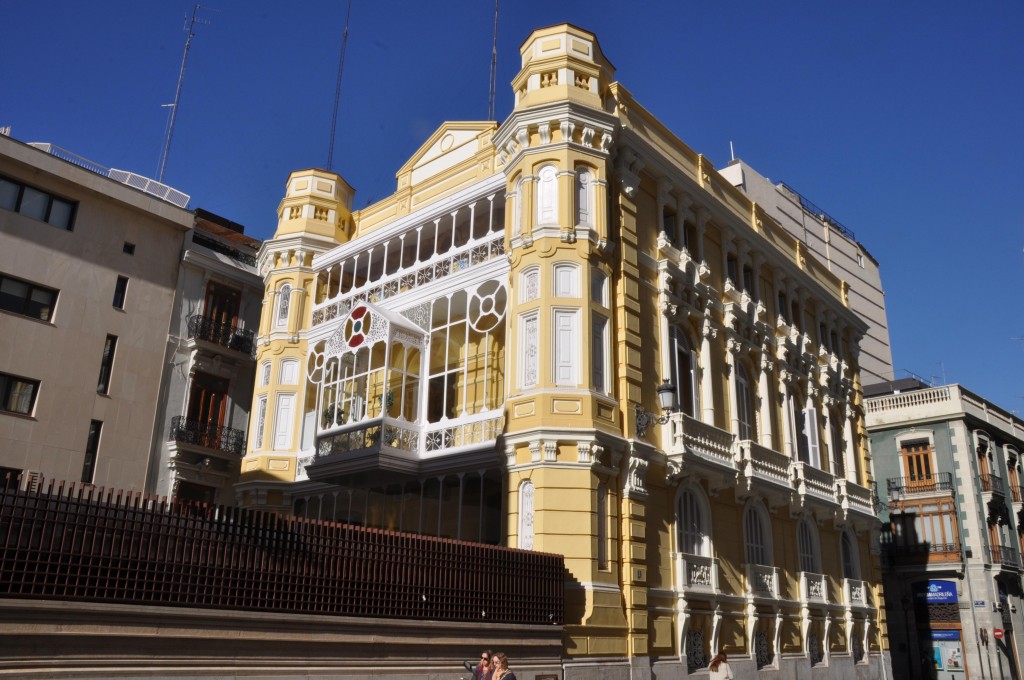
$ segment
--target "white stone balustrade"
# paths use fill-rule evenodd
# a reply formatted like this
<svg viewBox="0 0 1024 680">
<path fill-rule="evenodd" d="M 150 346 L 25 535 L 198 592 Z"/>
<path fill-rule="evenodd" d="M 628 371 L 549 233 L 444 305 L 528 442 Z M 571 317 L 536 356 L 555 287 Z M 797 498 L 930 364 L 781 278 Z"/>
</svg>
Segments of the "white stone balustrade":
<svg viewBox="0 0 1024 680">
<path fill-rule="evenodd" d="M 765 597 L 777 599 L 780 591 L 779 584 L 779 568 L 770 566 L 754 564 L 745 564 L 746 591 L 748 595 L 756 597 Z"/>
<path fill-rule="evenodd" d="M 793 479 L 798 493 L 802 496 L 812 496 L 823 500 L 836 501 L 836 488 L 834 476 L 826 471 L 818 469 L 807 463 L 795 462 L 792 465 L 794 475 Z"/>
<path fill-rule="evenodd" d="M 806 603 L 817 603 L 828 604 L 827 580 L 825 575 L 808 572 L 800 572 L 800 586 L 801 600 Z"/>
<path fill-rule="evenodd" d="M 676 590 L 682 593 L 693 592 L 717 593 L 719 591 L 718 562 L 716 558 L 682 553 L 675 553 L 676 580 Z"/>
<path fill-rule="evenodd" d="M 844 591 L 844 603 L 849 607 L 870 607 L 870 593 L 868 585 L 865 581 L 853 579 L 844 579 L 843 585 Z"/>
<path fill-rule="evenodd" d="M 733 449 L 735 438 L 733 434 L 693 418 L 681 412 L 672 413 L 670 420 L 670 455 L 681 455 L 685 453 L 691 453 L 716 465 L 735 469 Z"/>
<path fill-rule="evenodd" d="M 792 479 L 790 469 L 791 461 L 786 455 L 763 446 L 751 440 L 744 440 L 739 442 L 739 459 L 743 476 L 756 478 L 782 486 L 789 487 Z"/>
</svg>

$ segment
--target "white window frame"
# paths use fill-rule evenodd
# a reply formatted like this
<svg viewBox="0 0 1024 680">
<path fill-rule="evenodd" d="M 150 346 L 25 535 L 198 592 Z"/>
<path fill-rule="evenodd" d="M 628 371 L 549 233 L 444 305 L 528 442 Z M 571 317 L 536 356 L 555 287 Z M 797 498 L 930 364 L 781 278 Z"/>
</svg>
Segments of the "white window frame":
<svg viewBox="0 0 1024 680">
<path fill-rule="evenodd" d="M 672 376 L 677 392 L 677 403 L 680 409 L 689 416 L 696 418 L 700 410 L 699 365 L 697 353 L 692 348 L 684 332 L 678 327 L 673 327 L 671 334 L 671 352 L 670 356 Z M 684 390 L 689 390 L 693 407 L 693 413 L 686 413 L 684 406 L 685 402 L 683 398 Z M 688 358 L 689 368 L 688 375 L 684 375 L 680 368 L 680 355 L 684 355 Z"/>
<path fill-rule="evenodd" d="M 519 359 L 517 363 L 518 367 L 520 388 L 525 389 L 536 387 L 540 381 L 539 369 L 540 349 L 539 315 L 537 311 L 520 315 L 518 324 L 519 350 Z"/>
<path fill-rule="evenodd" d="M 252 448 L 253 451 L 258 451 L 263 449 L 264 436 L 265 435 L 268 397 L 269 396 L 265 394 L 258 397 L 255 412 L 255 424 L 254 428 L 255 436 Z"/>
<path fill-rule="evenodd" d="M 289 283 L 285 283 L 279 288 L 275 307 L 274 320 L 274 328 L 283 328 L 287 327 L 291 311 L 291 293 L 293 289 Z"/>
<path fill-rule="evenodd" d="M 286 359 L 281 361 L 280 380 L 280 385 L 298 385 L 299 363 L 297 359 Z"/>
<path fill-rule="evenodd" d="M 563 263 L 556 263 L 553 267 L 553 275 L 552 279 L 553 293 L 555 297 L 580 298 L 580 267 L 573 263 Z"/>
<path fill-rule="evenodd" d="M 540 295 L 541 277 L 540 267 L 535 265 L 524 269 L 520 274 L 519 299 L 520 303 L 527 303 L 539 299 Z"/>
<path fill-rule="evenodd" d="M 260 373 L 259 371 L 260 378 L 259 387 L 265 387 L 269 385 L 271 381 L 272 371 L 272 361 L 267 361 L 260 363 Z"/>
<path fill-rule="evenodd" d="M 541 166 L 537 172 L 536 193 L 536 226 L 558 225 L 558 168 L 552 164 Z"/>
<path fill-rule="evenodd" d="M 589 167 L 579 167 L 576 173 L 575 193 L 576 203 L 576 225 L 587 227 L 593 225 L 594 207 L 594 173 Z"/>
<path fill-rule="evenodd" d="M 591 328 L 591 378 L 593 389 L 602 394 L 609 394 L 610 357 L 609 346 L 609 319 L 601 315 L 593 313 Z"/>
<path fill-rule="evenodd" d="M 556 386 L 565 387 L 578 387 L 580 378 L 580 363 L 579 359 L 580 337 L 580 310 L 576 308 L 553 308 L 551 317 L 552 327 L 551 337 L 552 345 L 552 354 L 551 369 L 552 381 Z M 563 320 L 568 321 L 568 326 L 563 329 L 560 324 Z"/>
<path fill-rule="evenodd" d="M 297 393 L 282 393 L 277 395 L 275 413 L 275 422 L 273 446 L 273 450 L 286 450 L 291 448 L 294 437 L 295 410 L 297 402 Z"/>
</svg>

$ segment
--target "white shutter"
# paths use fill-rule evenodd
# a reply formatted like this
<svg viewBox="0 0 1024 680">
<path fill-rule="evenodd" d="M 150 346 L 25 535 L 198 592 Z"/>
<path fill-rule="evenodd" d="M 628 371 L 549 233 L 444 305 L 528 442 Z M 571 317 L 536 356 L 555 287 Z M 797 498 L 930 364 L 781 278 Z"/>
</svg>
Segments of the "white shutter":
<svg viewBox="0 0 1024 680">
<path fill-rule="evenodd" d="M 817 409 L 813 407 L 804 409 L 804 435 L 808 444 L 809 461 L 811 465 L 817 468 L 821 468 L 820 455 L 820 439 L 818 429 Z"/>
<path fill-rule="evenodd" d="M 294 424 L 295 404 L 295 394 L 278 395 L 277 406 L 277 411 L 275 419 L 275 432 L 274 449 L 279 450 L 289 449 L 291 443 Z"/>
<path fill-rule="evenodd" d="M 579 344 L 577 340 L 576 324 L 577 314 L 572 311 L 556 311 L 555 316 L 555 381 L 557 385 L 576 386 L 578 382 L 576 375 L 576 358 L 579 353 Z"/>
</svg>

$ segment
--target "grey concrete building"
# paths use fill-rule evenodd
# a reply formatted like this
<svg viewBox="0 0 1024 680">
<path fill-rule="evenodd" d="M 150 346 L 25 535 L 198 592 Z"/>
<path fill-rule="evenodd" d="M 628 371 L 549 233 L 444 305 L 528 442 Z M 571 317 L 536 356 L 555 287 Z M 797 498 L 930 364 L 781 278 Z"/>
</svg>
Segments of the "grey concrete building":
<svg viewBox="0 0 1024 680">
<path fill-rule="evenodd" d="M 894 379 L 893 364 L 884 296 L 878 263 L 851 231 L 785 183 L 774 183 L 738 158 L 718 172 L 761 207 L 792 235 L 801 240 L 816 257 L 826 264 L 829 270 L 848 283 L 850 306 L 869 326 L 865 336 L 861 339 L 859 360 L 863 385 Z"/>
<path fill-rule="evenodd" d="M 1020 678 L 1019 651 L 1024 641 L 1024 605 L 1021 586 L 1022 565 L 1020 549 L 1022 524 L 1021 453 L 1024 449 L 1024 421 L 957 384 L 931 387 L 917 380 L 909 379 L 865 387 L 866 422 L 883 511 L 881 545 L 886 564 L 885 599 L 894 673 L 903 678 L 942 678 L 976 678 Z"/>
</svg>

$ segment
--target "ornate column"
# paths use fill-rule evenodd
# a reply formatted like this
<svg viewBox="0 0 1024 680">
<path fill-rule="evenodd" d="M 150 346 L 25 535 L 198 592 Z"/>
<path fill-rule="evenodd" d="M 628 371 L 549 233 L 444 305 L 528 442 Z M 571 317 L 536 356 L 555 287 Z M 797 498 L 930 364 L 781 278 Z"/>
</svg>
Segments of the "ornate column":
<svg viewBox="0 0 1024 680">
<path fill-rule="evenodd" d="M 779 391 L 781 403 L 781 410 L 780 410 L 782 425 L 782 445 L 783 451 L 791 460 L 795 460 L 793 443 L 792 422 L 792 405 L 788 387 L 792 377 L 788 370 L 784 368 L 779 371 Z"/>
<path fill-rule="evenodd" d="M 772 448 L 772 441 L 773 437 L 771 413 L 771 397 L 769 389 L 769 372 L 771 368 L 771 360 L 766 350 L 763 350 L 759 364 L 760 369 L 758 385 L 760 408 L 760 422 L 759 432 L 761 445 L 767 448 Z"/>
<path fill-rule="evenodd" d="M 706 424 L 714 425 L 714 411 L 711 360 L 711 339 L 717 337 L 717 330 L 713 327 L 709 311 L 706 310 L 701 333 L 702 337 L 700 359 L 700 384 L 702 419 Z"/>
<path fill-rule="evenodd" d="M 726 363 L 729 380 L 729 408 L 731 428 L 731 432 L 739 438 L 738 388 L 737 379 L 737 369 L 736 371 L 737 359 L 736 354 L 738 353 L 740 346 L 739 342 L 733 338 L 728 338 L 726 344 Z"/>
<path fill-rule="evenodd" d="M 858 483 L 856 456 L 854 442 L 852 420 L 856 416 L 853 408 L 848 402 L 844 408 L 844 422 L 843 435 L 845 447 L 845 478 L 850 482 Z"/>
</svg>

